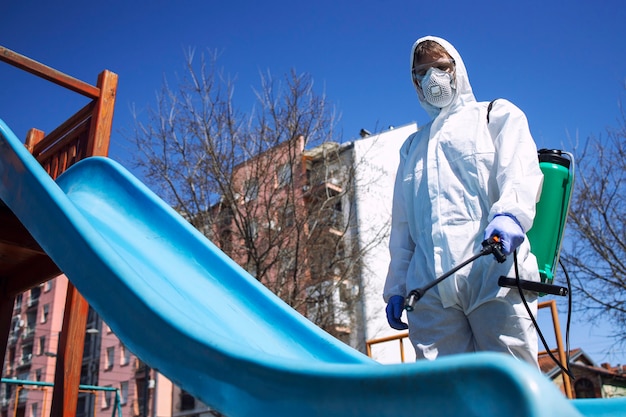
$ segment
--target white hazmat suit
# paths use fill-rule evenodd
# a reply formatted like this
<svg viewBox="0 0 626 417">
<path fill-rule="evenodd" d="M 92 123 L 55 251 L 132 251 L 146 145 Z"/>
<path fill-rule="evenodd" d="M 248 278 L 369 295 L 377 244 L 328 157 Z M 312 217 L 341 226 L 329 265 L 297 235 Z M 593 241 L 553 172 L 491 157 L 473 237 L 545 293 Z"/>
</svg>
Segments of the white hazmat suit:
<svg viewBox="0 0 626 417">
<path fill-rule="evenodd" d="M 487 119 L 488 102 L 477 102 L 473 94 L 463 61 L 453 46 L 443 39 L 429 36 L 418 40 L 412 48 L 411 62 L 416 46 L 427 38 L 439 43 L 455 61 L 455 87 L 452 103 L 440 109 L 429 104 L 418 88 L 420 103 L 433 119 L 407 139 L 400 151 L 400 160 L 394 190 L 390 244 L 391 260 L 383 294 L 386 303 L 394 295 L 406 297 L 411 290 L 422 287 L 480 251 L 485 229 L 494 216 L 505 213 L 515 217 L 525 233 L 531 228 L 543 178 L 539 167 L 536 146 L 531 136 L 525 115 L 520 109 L 502 98 L 495 101 Z M 480 258 L 428 291 L 407 316 L 411 341 L 419 358 L 434 359 L 440 355 L 480 351 L 505 352 L 533 364 L 537 364 L 537 335 L 517 289 L 499 287 L 497 282 L 500 275 L 515 277 L 512 254 L 504 263 L 498 263 L 492 255 Z M 539 281 L 539 276 L 536 260 L 530 251 L 529 242 L 526 238 L 517 251 L 520 279 Z M 537 307 L 537 295 L 526 291 L 525 295 L 534 315 Z"/>
</svg>

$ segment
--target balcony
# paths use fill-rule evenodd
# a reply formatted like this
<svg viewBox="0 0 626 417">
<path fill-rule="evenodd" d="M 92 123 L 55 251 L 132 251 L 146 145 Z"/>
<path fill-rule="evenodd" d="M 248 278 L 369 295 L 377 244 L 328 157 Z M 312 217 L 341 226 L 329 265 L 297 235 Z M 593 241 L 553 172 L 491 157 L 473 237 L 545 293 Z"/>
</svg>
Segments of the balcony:
<svg viewBox="0 0 626 417">
<path fill-rule="evenodd" d="M 32 294 L 30 298 L 29 296 L 27 303 L 27 309 L 31 309 L 35 307 L 39 304 L 39 296 L 33 297 Z"/>
<path fill-rule="evenodd" d="M 326 179 L 318 182 L 313 185 L 307 185 L 303 187 L 303 190 L 305 198 L 312 201 L 315 200 L 326 200 L 335 197 L 339 195 L 343 192 L 343 188 L 339 185 L 335 179 Z"/>
<path fill-rule="evenodd" d="M 138 379 L 145 378 L 148 372 L 149 372 L 149 368 L 146 363 L 135 357 L 134 360 L 134 364 L 135 378 Z"/>
<path fill-rule="evenodd" d="M 34 338 L 35 332 L 35 328 L 33 327 L 26 327 L 23 331 L 21 337 L 23 341 L 25 341 Z"/>
<path fill-rule="evenodd" d="M 25 354 L 19 359 L 16 369 L 17 367 L 18 372 L 22 370 L 24 368 L 30 367 L 32 363 L 32 353 L 28 353 L 30 354 Z"/>
</svg>

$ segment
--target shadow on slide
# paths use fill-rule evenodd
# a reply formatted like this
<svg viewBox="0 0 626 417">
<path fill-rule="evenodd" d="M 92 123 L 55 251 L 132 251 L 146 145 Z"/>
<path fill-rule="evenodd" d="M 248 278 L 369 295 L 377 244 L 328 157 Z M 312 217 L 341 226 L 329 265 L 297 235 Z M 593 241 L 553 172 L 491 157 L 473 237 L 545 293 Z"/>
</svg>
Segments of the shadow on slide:
<svg viewBox="0 0 626 417">
<path fill-rule="evenodd" d="M 83 159 L 54 182 L 0 119 L 0 197 L 121 340 L 140 359 L 213 408 L 230 417 L 253 416 L 327 417 L 332 416 L 515 416 L 619 416 L 626 406 L 623 400 L 568 401 L 547 378 L 529 366 L 504 355 L 485 353 L 448 357 L 436 361 L 382 366 L 327 334 L 292 309 L 255 280 L 119 164 L 105 157 Z"/>
</svg>

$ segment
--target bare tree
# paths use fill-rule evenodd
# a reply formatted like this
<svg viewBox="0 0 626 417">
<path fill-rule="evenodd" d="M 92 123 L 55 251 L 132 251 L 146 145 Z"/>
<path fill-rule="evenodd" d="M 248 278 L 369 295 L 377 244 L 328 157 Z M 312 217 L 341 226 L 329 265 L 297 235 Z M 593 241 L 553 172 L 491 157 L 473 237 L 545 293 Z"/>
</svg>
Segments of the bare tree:
<svg viewBox="0 0 626 417">
<path fill-rule="evenodd" d="M 375 242 L 357 245 L 354 238 L 356 223 L 352 198 L 358 161 L 354 161 L 349 145 L 337 143 L 334 133 L 335 117 L 324 96 L 316 93 L 310 76 L 293 71 L 278 82 L 268 74 L 262 75 L 260 88 L 255 91 L 256 103 L 249 115 L 238 111 L 233 100 L 234 82 L 218 71 L 214 54 L 196 64 L 191 51 L 186 57 L 185 73 L 174 87 L 165 82 L 154 109 L 149 109 L 144 122 L 135 114 L 135 129 L 130 139 L 138 146 L 139 158 L 135 161 L 151 188 L 229 255 L 272 291 L 330 333 L 353 345 L 362 343 L 353 331 L 359 303 L 358 282 L 363 255 Z M 385 239 L 389 225 L 380 224 L 376 242 Z"/>
<path fill-rule="evenodd" d="M 567 234 L 569 238 L 563 250 L 562 259 L 570 273 L 577 296 L 575 306 L 588 320 L 610 322 L 616 329 L 626 329 L 626 124 L 623 112 L 620 128 L 608 130 L 606 137 L 590 137 L 577 156 L 577 166 L 574 192 L 569 214 Z M 621 331 L 615 331 L 614 336 L 616 341 L 621 343 L 626 342 L 626 335 Z"/>
</svg>

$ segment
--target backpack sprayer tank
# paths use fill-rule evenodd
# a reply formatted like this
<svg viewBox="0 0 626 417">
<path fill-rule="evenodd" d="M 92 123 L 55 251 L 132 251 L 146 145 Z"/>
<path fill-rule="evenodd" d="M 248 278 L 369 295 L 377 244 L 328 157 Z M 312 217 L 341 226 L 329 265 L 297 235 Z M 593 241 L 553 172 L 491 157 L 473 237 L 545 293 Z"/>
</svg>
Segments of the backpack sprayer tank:
<svg viewBox="0 0 626 417">
<path fill-rule="evenodd" d="M 539 164 L 544 177 L 543 185 L 539 201 L 536 207 L 536 215 L 532 227 L 527 234 L 531 247 L 531 251 L 537 258 L 541 280 L 544 283 L 552 284 L 554 278 L 566 222 L 573 184 L 573 159 L 570 155 L 558 150 L 540 149 L 539 154 Z"/>
</svg>

